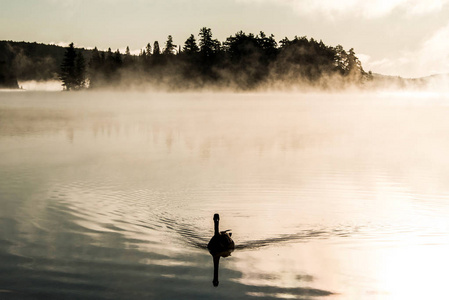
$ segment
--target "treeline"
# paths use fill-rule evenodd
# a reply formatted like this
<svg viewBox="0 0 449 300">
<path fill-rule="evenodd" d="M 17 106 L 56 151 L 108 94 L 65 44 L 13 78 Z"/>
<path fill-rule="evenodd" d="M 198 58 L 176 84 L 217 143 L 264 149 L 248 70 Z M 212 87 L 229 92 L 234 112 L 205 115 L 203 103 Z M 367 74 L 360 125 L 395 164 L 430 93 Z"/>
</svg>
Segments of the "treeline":
<svg viewBox="0 0 449 300">
<path fill-rule="evenodd" d="M 33 80 L 38 81 L 59 80 L 61 63 L 63 60 L 66 50 L 66 48 L 60 46 L 36 43 L 7 41 L 0 41 L 0 87 L 13 88 L 18 88 L 18 82 Z M 82 49 L 77 50 L 82 53 L 84 58 L 89 60 L 92 50 Z"/>
<path fill-rule="evenodd" d="M 83 59 L 78 59 L 73 44 L 67 50 L 61 70 L 61 79 L 65 88 L 71 90 L 84 88 L 119 87 L 127 87 L 147 85 L 175 90 L 211 88 L 233 88 L 243 90 L 249 90 L 265 87 L 273 88 L 290 86 L 327 88 L 344 87 L 350 84 L 360 85 L 371 79 L 373 75 L 365 72 L 353 49 L 346 51 L 342 46 L 330 47 L 319 41 L 303 37 L 285 38 L 277 42 L 273 35 L 269 36 L 262 32 L 257 35 L 245 33 L 241 31 L 221 42 L 214 38 L 210 28 L 200 28 L 198 39 L 193 34 L 181 45 L 175 45 L 171 34 L 162 48 L 157 41 L 150 43 L 136 55 L 132 55 L 128 46 L 123 54 L 118 50 L 103 52 L 95 48 L 86 64 Z M 72 73 L 67 68 L 70 64 Z M 69 73 L 76 77 L 70 77 Z M 83 55 L 79 52 L 78 57 Z"/>
<path fill-rule="evenodd" d="M 0 88 L 18 88 L 17 76 L 13 70 L 14 53 L 8 43 L 0 43 Z"/>
<path fill-rule="evenodd" d="M 311 38 L 303 37 L 285 38 L 277 42 L 273 35 L 245 33 L 241 31 L 221 42 L 214 38 L 210 28 L 202 27 L 197 35 L 192 34 L 183 44 L 177 45 L 170 34 L 163 45 L 156 41 L 147 44 L 138 55 L 133 55 L 127 46 L 125 53 L 108 49 L 108 51 L 76 49 L 73 44 L 66 48 L 53 45 L 19 42 L 0 42 L 0 64 L 5 71 L 0 73 L 0 87 L 2 83 L 2 76 L 11 83 L 24 80 L 37 80 L 60 79 L 65 90 L 108 88 L 158 87 L 171 90 L 229 88 L 241 90 L 252 90 L 265 87 L 272 88 L 296 87 L 300 89 L 304 87 L 329 88 L 343 88 L 348 85 L 363 85 L 372 78 L 372 74 L 365 72 L 353 49 L 347 51 L 340 45 L 333 47 Z"/>
</svg>

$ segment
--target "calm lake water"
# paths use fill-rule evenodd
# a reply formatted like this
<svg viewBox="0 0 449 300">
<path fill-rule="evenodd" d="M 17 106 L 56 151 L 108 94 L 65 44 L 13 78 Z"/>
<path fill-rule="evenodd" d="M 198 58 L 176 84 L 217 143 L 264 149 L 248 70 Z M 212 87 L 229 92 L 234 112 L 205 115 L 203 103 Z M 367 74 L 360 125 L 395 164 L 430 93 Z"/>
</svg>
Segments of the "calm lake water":
<svg viewBox="0 0 449 300">
<path fill-rule="evenodd" d="M 216 94 L 0 92 L 0 299 L 7 299 L 440 299 L 448 299 L 449 252 L 449 96 L 419 93 L 347 94 Z M 219 287 L 212 286 L 213 262 L 205 246 L 213 234 L 213 213 L 220 213 L 222 229 L 232 229 L 236 249 L 231 256 L 220 260 Z"/>
</svg>

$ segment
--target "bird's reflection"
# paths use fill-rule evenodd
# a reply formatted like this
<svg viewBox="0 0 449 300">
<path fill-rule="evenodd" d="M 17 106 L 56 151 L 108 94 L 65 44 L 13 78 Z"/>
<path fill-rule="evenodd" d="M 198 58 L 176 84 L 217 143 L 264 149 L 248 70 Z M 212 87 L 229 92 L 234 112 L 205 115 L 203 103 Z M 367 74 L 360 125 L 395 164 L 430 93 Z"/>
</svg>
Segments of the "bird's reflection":
<svg viewBox="0 0 449 300">
<path fill-rule="evenodd" d="M 219 232 L 219 219 L 220 219 L 218 214 L 214 214 L 213 221 L 214 219 L 214 235 L 209 242 L 207 246 L 208 249 L 213 258 L 214 268 L 214 273 L 213 284 L 215 287 L 219 285 L 218 275 L 219 263 L 220 257 L 226 257 L 230 256 L 235 247 L 234 241 L 231 239 L 232 233 L 228 230 Z"/>
</svg>

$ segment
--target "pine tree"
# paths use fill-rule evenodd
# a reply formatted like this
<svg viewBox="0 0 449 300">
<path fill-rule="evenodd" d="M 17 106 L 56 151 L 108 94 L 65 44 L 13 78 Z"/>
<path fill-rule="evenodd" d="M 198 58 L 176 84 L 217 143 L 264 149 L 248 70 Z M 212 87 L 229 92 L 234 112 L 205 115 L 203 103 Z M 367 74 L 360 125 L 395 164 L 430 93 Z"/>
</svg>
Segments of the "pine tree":
<svg viewBox="0 0 449 300">
<path fill-rule="evenodd" d="M 146 56 L 149 57 L 152 53 L 152 48 L 150 43 L 148 43 L 145 50 L 146 52 Z"/>
<path fill-rule="evenodd" d="M 99 80 L 101 79 L 103 75 L 104 61 L 97 48 L 98 47 L 95 47 L 92 52 L 92 54 L 88 64 L 89 74 L 89 88 L 93 88 L 99 85 Z"/>
<path fill-rule="evenodd" d="M 60 74 L 60 78 L 63 83 L 64 90 L 70 91 L 71 90 L 78 90 L 84 88 L 85 86 L 86 71 L 84 57 L 81 51 L 77 52 L 74 47 L 73 42 L 67 48 L 61 66 Z"/>
<path fill-rule="evenodd" d="M 191 54 L 199 52 L 199 48 L 196 42 L 196 40 L 193 34 L 190 35 L 190 36 L 185 42 L 184 46 L 183 51 L 188 54 Z"/>
<path fill-rule="evenodd" d="M 120 53 L 119 49 L 117 49 L 113 56 L 115 67 L 116 70 L 122 67 L 123 62 L 121 53 Z"/>
<path fill-rule="evenodd" d="M 115 68 L 115 62 L 114 55 L 111 49 L 112 48 L 108 48 L 105 59 L 105 64 L 104 71 L 105 79 L 109 81 L 112 80 L 113 77 L 116 69 Z"/>
<path fill-rule="evenodd" d="M 342 75 L 346 75 L 349 71 L 349 62 L 348 55 L 344 49 L 341 45 L 337 45 L 334 50 L 335 52 L 335 65 L 337 69 L 340 73 Z"/>
<path fill-rule="evenodd" d="M 219 80 L 219 75 L 216 71 L 216 67 L 218 63 L 219 54 L 221 49 L 220 50 L 221 43 L 217 40 L 212 38 L 212 33 L 210 28 L 204 27 L 200 29 L 199 37 L 200 35 L 199 44 L 200 51 L 199 54 L 199 69 L 204 79 L 211 81 Z"/>
<path fill-rule="evenodd" d="M 208 57 L 219 51 L 220 47 L 220 42 L 217 40 L 212 38 L 212 33 L 210 28 L 208 28 L 204 27 L 200 29 L 200 33 L 199 34 L 200 38 L 199 43 L 200 51 L 204 56 Z"/>
<path fill-rule="evenodd" d="M 171 35 L 169 35 L 167 40 L 166 42 L 166 46 L 163 53 L 166 55 L 173 55 L 175 50 L 177 46 L 173 43 L 173 39 Z"/>
<path fill-rule="evenodd" d="M 161 53 L 158 41 L 156 41 L 154 42 L 153 51 L 153 55 L 157 55 L 161 54 Z"/>
<path fill-rule="evenodd" d="M 147 55 L 145 49 L 141 49 L 139 56 L 139 60 L 142 65 L 145 64 L 147 59 Z"/>
<path fill-rule="evenodd" d="M 126 47 L 126 48 L 124 57 L 123 62 L 124 67 L 128 67 L 132 65 L 133 63 L 133 58 L 130 52 L 129 46 Z"/>
<path fill-rule="evenodd" d="M 151 57 L 152 58 L 148 60 L 148 64 L 147 71 L 149 67 L 150 68 L 154 68 L 156 66 L 158 66 L 164 63 L 165 59 L 165 57 L 161 55 L 161 52 L 160 47 L 158 41 L 155 41 L 153 45 L 153 52 Z M 154 70 L 152 71 L 154 76 L 155 75 L 154 72 L 159 72 Z"/>
<path fill-rule="evenodd" d="M 71 43 L 66 49 L 61 67 L 60 74 L 60 78 L 63 82 L 62 85 L 64 89 L 65 90 L 69 91 L 75 88 L 77 84 L 76 81 L 76 74 L 75 63 L 77 54 L 73 43 Z"/>
</svg>

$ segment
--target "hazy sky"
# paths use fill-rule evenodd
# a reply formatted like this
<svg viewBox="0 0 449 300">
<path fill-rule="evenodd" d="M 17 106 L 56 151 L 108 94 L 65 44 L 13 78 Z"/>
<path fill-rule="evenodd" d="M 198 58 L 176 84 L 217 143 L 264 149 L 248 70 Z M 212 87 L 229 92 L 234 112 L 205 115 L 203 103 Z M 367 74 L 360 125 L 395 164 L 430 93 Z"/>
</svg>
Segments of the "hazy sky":
<svg viewBox="0 0 449 300">
<path fill-rule="evenodd" d="M 127 45 L 133 50 L 137 50 L 156 40 L 163 46 L 169 34 L 173 36 L 175 44 L 182 45 L 191 33 L 197 35 L 201 27 L 211 27 L 214 37 L 222 41 L 239 31 L 257 33 L 261 30 L 268 34 L 274 34 L 277 41 L 285 37 L 304 36 L 311 37 L 333 46 L 340 44 L 347 50 L 352 47 L 362 62 L 365 69 L 384 74 L 414 77 L 440 73 L 449 73 L 449 0 L 179 0 L 0 0 L 0 40 L 25 41 L 66 45 L 73 41 L 77 47 L 124 49 Z"/>
</svg>

